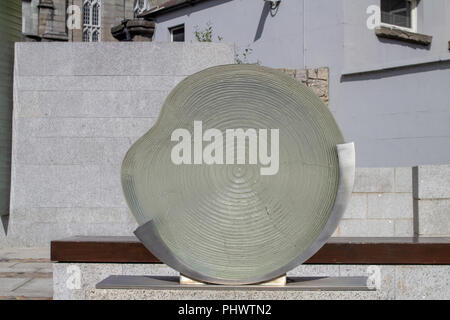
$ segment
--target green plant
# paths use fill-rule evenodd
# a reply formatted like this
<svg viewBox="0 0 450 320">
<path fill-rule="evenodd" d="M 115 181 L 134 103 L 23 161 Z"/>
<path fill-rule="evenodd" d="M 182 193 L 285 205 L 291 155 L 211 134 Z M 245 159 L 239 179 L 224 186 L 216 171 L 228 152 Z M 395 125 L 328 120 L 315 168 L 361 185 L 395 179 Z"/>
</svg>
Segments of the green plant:
<svg viewBox="0 0 450 320">
<path fill-rule="evenodd" d="M 200 30 L 198 26 L 194 26 L 194 35 L 197 41 L 200 42 L 212 42 L 214 37 L 213 27 L 212 26 L 211 22 L 208 22 L 205 28 Z M 235 63 L 238 64 L 249 64 L 248 59 L 251 54 L 252 54 L 253 50 L 247 46 L 241 53 L 236 53 L 235 58 Z M 217 41 L 222 41 L 224 37 L 218 36 L 217 37 Z M 256 64 L 260 64 L 259 59 L 256 63 Z"/>
<path fill-rule="evenodd" d="M 235 58 L 236 65 L 237 64 L 247 64 L 249 63 L 248 60 L 249 55 L 252 54 L 253 51 L 254 50 L 248 47 L 244 49 L 242 53 L 236 53 Z"/>
<path fill-rule="evenodd" d="M 206 25 L 206 28 L 199 30 L 199 27 L 197 26 L 194 27 L 194 35 L 198 42 L 212 42 L 213 40 L 213 28 L 211 23 L 209 21 Z M 223 37 L 219 36 L 217 36 L 218 41 L 222 41 L 223 39 Z"/>
</svg>

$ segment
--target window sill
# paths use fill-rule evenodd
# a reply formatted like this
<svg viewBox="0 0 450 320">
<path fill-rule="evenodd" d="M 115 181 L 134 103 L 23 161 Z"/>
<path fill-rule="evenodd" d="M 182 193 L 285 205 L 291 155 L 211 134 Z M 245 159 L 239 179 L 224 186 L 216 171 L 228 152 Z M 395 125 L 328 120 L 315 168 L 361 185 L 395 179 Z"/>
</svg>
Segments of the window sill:
<svg viewBox="0 0 450 320">
<path fill-rule="evenodd" d="M 50 0 L 44 0 L 40 1 L 40 2 L 37 7 L 40 8 L 45 8 L 54 10 L 55 8 L 53 2 Z"/>
<path fill-rule="evenodd" d="M 432 36 L 425 35 L 394 28 L 384 27 L 383 26 L 375 29 L 376 36 L 380 38 L 384 38 L 398 40 L 406 42 L 425 46 L 429 46 L 432 41 Z"/>
</svg>

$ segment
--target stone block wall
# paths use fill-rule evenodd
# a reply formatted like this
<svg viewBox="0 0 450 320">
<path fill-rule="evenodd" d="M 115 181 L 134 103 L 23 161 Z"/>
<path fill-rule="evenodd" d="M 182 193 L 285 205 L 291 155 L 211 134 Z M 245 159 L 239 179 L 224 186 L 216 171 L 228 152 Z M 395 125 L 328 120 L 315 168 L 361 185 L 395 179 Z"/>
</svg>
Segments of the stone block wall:
<svg viewBox="0 0 450 320">
<path fill-rule="evenodd" d="M 442 166 L 420 166 L 414 168 L 414 203 L 416 223 L 415 226 L 415 233 L 419 236 L 435 237 L 450 236 L 450 165 L 444 165 Z"/>
<path fill-rule="evenodd" d="M 212 66 L 234 63 L 234 46 L 225 44 L 189 43 L 123 43 L 119 42 L 99 43 L 48 43 L 17 43 L 14 87 L 13 146 L 10 221 L 7 237 L 0 229 L 0 246 L 49 246 L 50 240 L 75 235 L 130 235 L 137 225 L 129 212 L 123 196 L 120 181 L 120 167 L 124 156 L 130 146 L 152 126 L 169 91 L 186 76 Z"/>
<path fill-rule="evenodd" d="M 125 203 L 120 184 L 120 166 L 124 155 L 133 142 L 152 126 L 169 91 L 186 76 L 211 66 L 234 63 L 234 49 L 232 45 L 213 43 L 168 43 L 111 42 L 107 43 L 16 43 L 16 68 L 14 86 L 13 147 L 10 218 L 9 235 L 0 232 L 0 246 L 48 246 L 51 240 L 76 235 L 131 235 L 136 224 Z M 413 236 L 414 232 L 422 236 L 450 236 L 450 205 L 449 166 L 425 167 L 413 169 L 409 168 L 357 168 L 354 190 L 348 209 L 334 235 L 342 237 L 364 237 Z M 324 101 L 328 101 L 328 68 L 306 70 L 283 70 L 293 77 L 311 87 Z"/>
</svg>

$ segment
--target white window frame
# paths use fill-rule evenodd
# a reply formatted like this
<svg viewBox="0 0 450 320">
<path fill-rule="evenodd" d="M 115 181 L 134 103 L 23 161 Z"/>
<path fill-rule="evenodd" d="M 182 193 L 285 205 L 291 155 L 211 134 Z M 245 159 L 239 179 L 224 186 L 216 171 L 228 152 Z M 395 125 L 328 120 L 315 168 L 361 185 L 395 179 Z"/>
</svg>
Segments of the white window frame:
<svg viewBox="0 0 450 320">
<path fill-rule="evenodd" d="M 404 27 L 387 23 L 381 22 L 381 26 L 387 27 L 390 28 L 403 30 L 411 32 L 417 32 L 417 14 L 418 0 L 408 0 L 411 4 L 411 28 Z M 381 7 L 381 0 L 380 2 L 380 9 Z"/>
<path fill-rule="evenodd" d="M 169 28 L 170 40 L 170 42 L 174 42 L 173 39 L 173 31 L 181 29 L 184 29 L 185 33 L 185 41 L 186 39 L 186 33 L 185 24 L 179 24 L 179 25 L 172 27 Z"/>
<path fill-rule="evenodd" d="M 92 37 L 95 32 L 98 34 L 98 40 L 95 42 L 100 42 L 101 40 L 101 23 L 102 25 L 101 16 L 102 16 L 101 11 L 102 6 L 101 1 L 102 0 L 83 0 L 83 4 L 82 9 L 83 15 L 82 19 L 83 23 L 82 36 L 86 32 L 88 36 L 88 41 L 85 42 L 93 42 L 93 37 Z M 93 9 L 95 5 L 98 5 L 98 24 L 96 25 L 93 24 Z M 89 16 L 87 20 L 87 24 L 85 21 L 86 20 L 84 14 L 84 8 L 86 4 L 89 4 Z"/>
</svg>

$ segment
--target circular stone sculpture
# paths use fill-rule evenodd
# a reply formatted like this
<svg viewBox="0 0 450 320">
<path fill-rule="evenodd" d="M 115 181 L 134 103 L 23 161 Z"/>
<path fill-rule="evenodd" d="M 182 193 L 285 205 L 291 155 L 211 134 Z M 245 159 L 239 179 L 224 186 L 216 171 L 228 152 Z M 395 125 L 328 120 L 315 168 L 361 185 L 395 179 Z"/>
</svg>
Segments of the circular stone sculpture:
<svg viewBox="0 0 450 320">
<path fill-rule="evenodd" d="M 167 97 L 156 124 L 130 148 L 123 162 L 121 173 L 122 185 L 127 202 L 140 227 L 135 233 L 148 249 L 163 262 L 189 277 L 202 281 L 220 284 L 248 284 L 269 280 L 281 275 L 311 257 L 333 233 L 351 192 L 354 170 L 354 157 L 353 144 L 350 148 L 341 147 L 347 154 L 346 164 L 342 165 L 337 146 L 344 143 L 343 137 L 331 113 L 326 106 L 309 88 L 279 71 L 255 65 L 226 65 L 207 69 L 188 77 L 177 85 Z M 180 128 L 188 129 L 194 141 L 194 121 L 202 121 L 202 131 L 213 128 L 223 131 L 224 146 L 226 129 L 235 129 L 279 129 L 279 168 L 276 174 L 262 176 L 260 168 L 267 167 L 259 161 L 255 164 L 174 164 L 171 158 L 172 148 L 179 142 L 170 140 L 173 131 Z M 270 154 L 272 140 L 267 142 Z M 197 148 L 191 141 L 192 153 Z M 203 141 L 202 148 L 210 143 Z"/>
</svg>

